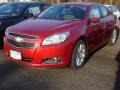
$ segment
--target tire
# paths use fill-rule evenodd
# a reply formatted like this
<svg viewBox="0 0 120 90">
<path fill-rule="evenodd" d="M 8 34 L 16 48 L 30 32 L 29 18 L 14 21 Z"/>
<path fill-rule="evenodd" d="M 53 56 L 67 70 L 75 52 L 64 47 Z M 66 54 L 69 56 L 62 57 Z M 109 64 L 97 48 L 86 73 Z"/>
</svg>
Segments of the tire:
<svg viewBox="0 0 120 90">
<path fill-rule="evenodd" d="M 115 45 L 117 41 L 119 35 L 119 31 L 117 27 L 113 30 L 109 43 L 109 45 Z"/>
<path fill-rule="evenodd" d="M 75 46 L 75 49 L 74 47 L 72 58 L 70 67 L 73 69 L 78 69 L 82 67 L 86 60 L 87 56 L 87 51 L 85 42 L 83 40 L 79 40 Z"/>
<path fill-rule="evenodd" d="M 119 30 L 120 28 L 120 16 L 119 18 L 116 22 L 116 26 Z"/>
</svg>

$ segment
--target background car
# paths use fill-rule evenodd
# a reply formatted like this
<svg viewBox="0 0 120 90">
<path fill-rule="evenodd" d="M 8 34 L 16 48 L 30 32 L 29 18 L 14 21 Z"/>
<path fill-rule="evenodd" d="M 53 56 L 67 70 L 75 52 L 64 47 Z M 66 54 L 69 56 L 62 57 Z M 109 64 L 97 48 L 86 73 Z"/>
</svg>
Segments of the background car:
<svg viewBox="0 0 120 90">
<path fill-rule="evenodd" d="M 116 6 L 112 5 L 106 5 L 105 3 L 106 8 L 107 6 L 108 8 L 113 14 L 117 16 L 117 20 L 116 24 L 119 29 L 120 27 L 120 12 L 118 8 Z"/>
<path fill-rule="evenodd" d="M 4 5 L 6 3 L 0 3 L 0 6 Z"/>
<path fill-rule="evenodd" d="M 116 16 L 111 13 L 109 13 L 109 11 L 105 6 L 100 4 L 70 3 L 62 3 L 64 4 L 59 4 L 51 6 L 37 17 L 33 19 L 29 19 L 8 28 L 5 34 L 4 41 L 4 49 L 7 60 L 20 64 L 23 64 L 28 66 L 43 67 L 60 67 L 71 66 L 71 68 L 77 69 L 81 67 L 84 64 L 87 57 L 91 52 L 93 52 L 102 46 L 109 42 L 110 45 L 114 45 L 116 43 L 118 36 L 118 31 L 115 27 L 116 20 Z"/>
<path fill-rule="evenodd" d="M 22 2 L 17 2 L 15 3 L 8 3 L 4 4 L 0 7 L 0 46 L 2 46 L 1 44 L 3 44 L 2 41 L 3 43 L 3 39 L 6 28 L 12 25 L 17 24 L 17 23 L 29 18 L 30 18 L 40 13 L 46 9 L 51 5 L 47 3 L 38 3 Z"/>
</svg>

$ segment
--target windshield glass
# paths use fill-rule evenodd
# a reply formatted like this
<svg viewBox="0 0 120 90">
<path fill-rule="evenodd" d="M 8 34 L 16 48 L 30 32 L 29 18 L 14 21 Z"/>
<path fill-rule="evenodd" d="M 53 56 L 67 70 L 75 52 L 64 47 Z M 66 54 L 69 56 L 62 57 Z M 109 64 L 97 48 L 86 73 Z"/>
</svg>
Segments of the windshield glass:
<svg viewBox="0 0 120 90">
<path fill-rule="evenodd" d="M 21 14 L 21 13 L 24 9 L 26 6 L 26 4 L 21 4 L 13 3 L 9 4 L 11 3 L 7 4 L 5 4 L 0 7 L 0 16 L 16 16 L 20 14 Z"/>
<path fill-rule="evenodd" d="M 85 16 L 87 10 L 87 6 L 82 6 L 78 5 L 80 6 L 74 5 L 55 5 L 49 8 L 38 16 L 38 18 L 43 19 L 48 19 L 63 20 L 83 20 Z"/>
</svg>

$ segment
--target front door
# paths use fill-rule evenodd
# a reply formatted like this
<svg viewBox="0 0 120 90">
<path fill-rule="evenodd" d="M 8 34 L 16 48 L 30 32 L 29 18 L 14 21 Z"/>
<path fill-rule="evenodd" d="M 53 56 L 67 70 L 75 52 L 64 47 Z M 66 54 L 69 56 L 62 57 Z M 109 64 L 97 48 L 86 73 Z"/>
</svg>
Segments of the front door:
<svg viewBox="0 0 120 90">
<path fill-rule="evenodd" d="M 101 20 L 101 16 L 100 11 L 98 6 L 93 6 L 91 9 L 89 20 L 90 23 L 89 23 L 87 31 L 87 38 L 89 46 L 88 44 L 89 47 L 87 48 L 91 50 L 90 51 L 92 50 L 93 51 L 99 47 L 103 44 L 103 40 L 104 36 L 103 38 L 104 31 L 104 27 L 102 26 L 104 26 L 104 22 Z M 100 18 L 100 22 L 96 22 L 96 23 L 91 22 L 91 18 Z"/>
</svg>

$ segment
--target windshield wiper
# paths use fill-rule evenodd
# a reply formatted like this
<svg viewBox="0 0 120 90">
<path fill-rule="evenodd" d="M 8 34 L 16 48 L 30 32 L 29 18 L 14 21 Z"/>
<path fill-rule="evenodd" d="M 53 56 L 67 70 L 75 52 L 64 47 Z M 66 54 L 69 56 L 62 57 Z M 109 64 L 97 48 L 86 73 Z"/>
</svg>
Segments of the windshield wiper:
<svg viewBox="0 0 120 90">
<path fill-rule="evenodd" d="M 65 20 L 72 21 L 80 21 L 80 19 L 67 19 Z"/>
<path fill-rule="evenodd" d="M 80 19 L 70 19 L 73 21 L 80 21 Z"/>
</svg>

